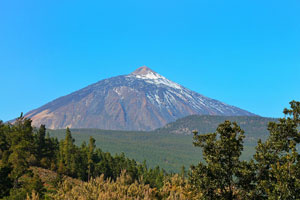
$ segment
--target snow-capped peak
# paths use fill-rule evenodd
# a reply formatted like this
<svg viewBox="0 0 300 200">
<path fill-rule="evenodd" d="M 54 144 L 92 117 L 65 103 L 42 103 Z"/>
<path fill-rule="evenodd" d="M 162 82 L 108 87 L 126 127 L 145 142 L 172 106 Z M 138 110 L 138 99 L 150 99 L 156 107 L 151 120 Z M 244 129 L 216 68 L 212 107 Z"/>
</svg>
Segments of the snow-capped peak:
<svg viewBox="0 0 300 200">
<path fill-rule="evenodd" d="M 153 70 L 146 66 L 141 66 L 143 67 L 140 67 L 130 74 L 140 75 L 144 75 L 150 73 L 150 72 L 155 73 L 157 73 L 153 71 Z"/>
<path fill-rule="evenodd" d="M 136 76 L 137 78 L 144 79 L 155 79 L 164 78 L 161 76 L 160 75 L 149 68 L 145 66 L 144 66 L 142 67 L 141 67 L 137 69 L 133 72 L 131 74 Z"/>
<path fill-rule="evenodd" d="M 177 89 L 181 89 L 182 87 L 178 84 L 169 80 L 166 78 L 155 72 L 149 68 L 145 66 L 139 68 L 130 74 L 129 76 L 133 76 L 132 75 L 136 78 L 141 79 L 143 79 L 148 83 L 159 85 L 161 84 L 163 85 Z"/>
</svg>

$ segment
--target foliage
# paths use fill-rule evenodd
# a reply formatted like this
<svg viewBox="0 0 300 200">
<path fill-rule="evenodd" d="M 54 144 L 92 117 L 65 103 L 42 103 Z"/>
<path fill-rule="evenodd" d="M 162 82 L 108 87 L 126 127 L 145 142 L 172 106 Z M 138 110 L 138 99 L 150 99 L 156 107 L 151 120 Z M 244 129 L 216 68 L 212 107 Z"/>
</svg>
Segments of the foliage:
<svg viewBox="0 0 300 200">
<path fill-rule="evenodd" d="M 180 200 L 197 199 L 201 196 L 199 194 L 195 195 L 191 190 L 191 185 L 189 185 L 188 180 L 182 177 L 177 174 L 173 176 L 165 177 L 163 185 L 160 189 L 154 187 L 154 188 L 147 184 L 141 179 L 132 182 L 132 177 L 125 171 L 123 171 L 120 177 L 115 180 L 109 179 L 105 179 L 103 175 L 87 182 L 83 182 L 80 184 L 73 184 L 72 182 L 66 181 L 59 187 L 57 193 L 53 195 L 53 199 L 76 199 L 81 200 L 85 199 L 96 200 L 109 200 L 130 199 L 134 200 L 138 199 L 153 200 L 157 199 L 174 200 Z"/>
<path fill-rule="evenodd" d="M 271 118 L 267 118 L 256 116 L 222 116 L 200 115 L 192 115 L 177 120 L 174 122 L 170 123 L 163 127 L 156 130 L 157 133 L 162 133 L 184 134 L 188 135 L 192 134 L 192 131 L 196 130 L 200 134 L 210 133 L 215 131 L 219 125 L 225 121 L 229 121 L 236 122 L 245 132 L 245 136 L 244 143 L 255 144 L 259 138 L 265 140 L 268 136 L 267 126 L 270 121 L 275 122 L 279 119 Z"/>
<path fill-rule="evenodd" d="M 11 170 L 12 169 L 8 166 L 2 166 L 4 165 L 0 166 L 0 197 L 3 197 L 9 195 L 10 189 L 11 189 L 13 185 L 13 181 L 8 175 L 10 174 Z"/>
<path fill-rule="evenodd" d="M 178 135 L 171 133 L 144 132 L 126 131 L 117 131 L 93 129 L 71 129 L 73 138 L 75 139 L 75 145 L 81 145 L 84 141 L 87 145 L 89 142 L 89 137 L 93 137 L 96 141 L 95 143 L 97 147 L 101 147 L 101 150 L 109 152 L 114 155 L 121 152 L 125 152 L 126 156 L 135 160 L 140 163 L 147 159 L 147 165 L 152 168 L 156 167 L 157 165 L 164 169 L 170 173 L 179 173 L 183 164 L 187 170 L 193 164 L 198 164 L 199 160 L 200 149 L 194 147 L 192 143 L 194 138 L 190 135 Z M 255 152 L 255 146 L 254 142 L 249 143 L 245 142 L 244 150 L 241 158 L 249 161 Z M 52 137 L 56 137 L 63 140 L 65 135 L 65 130 L 48 130 Z M 262 125 L 262 127 L 266 129 L 267 125 Z M 259 140 L 257 137 L 255 141 Z M 251 134 L 246 133 L 245 135 Z"/>
<path fill-rule="evenodd" d="M 164 178 L 166 172 L 158 167 L 153 169 L 147 167 L 146 162 L 139 164 L 135 160 L 127 158 L 122 154 L 113 156 L 109 153 L 104 152 L 95 146 L 95 140 L 91 137 L 87 146 L 84 142 L 80 147 L 75 145 L 75 141 L 69 128 L 66 129 L 65 139 L 58 142 L 58 139 L 50 138 L 46 131 L 44 124 L 38 129 L 31 127 L 31 120 L 20 116 L 14 124 L 4 124 L 0 121 L 0 173 L 1 177 L 0 184 L 0 198 L 17 199 L 22 199 L 29 198 L 33 190 L 40 198 L 44 198 L 46 191 L 39 177 L 33 175 L 32 170 L 32 166 L 45 168 L 58 172 L 58 176 L 54 182 L 58 185 L 62 181 L 64 176 L 76 178 L 86 181 L 102 175 L 104 179 L 109 179 L 113 181 L 117 180 L 123 170 L 127 171 L 131 178 L 133 183 L 143 177 L 143 183 L 151 185 L 149 187 L 158 188 L 162 187 Z"/>
<path fill-rule="evenodd" d="M 164 183 L 163 187 L 159 190 L 161 199 L 172 200 L 188 200 L 197 199 L 201 198 L 203 194 L 200 192 L 194 192 L 192 186 L 186 178 L 181 175 L 177 174 L 174 175 L 169 177 L 166 177 Z"/>
<path fill-rule="evenodd" d="M 299 125 L 300 123 L 300 102 L 293 101 L 290 103 L 291 109 L 284 109 L 285 118 L 281 118 L 278 123 L 270 122 L 268 128 L 270 135 L 267 141 L 263 143 L 262 141 L 258 141 L 257 151 L 254 157 L 257 163 L 257 187 L 256 189 L 261 199 L 300 199 L 300 158 L 299 151 L 296 150 L 299 145 L 300 139 Z"/>
<path fill-rule="evenodd" d="M 145 162 L 139 163 L 132 159 L 127 158 L 123 153 L 114 156 L 96 147 L 96 140 L 90 136 L 88 143 L 84 142 L 78 147 L 75 142 L 70 129 L 65 129 L 65 137 L 59 143 L 57 139 L 49 138 L 44 125 L 38 129 L 31 127 L 31 120 L 25 118 L 21 115 L 14 124 L 5 124 L 0 121 L 0 199 L 25 199 L 29 200 L 48 199 L 76 199 L 80 200 L 91 199 L 159 199 L 164 200 L 207 199 L 222 199 L 226 200 L 237 199 L 277 200 L 282 199 L 300 199 L 300 155 L 298 150 L 300 139 L 300 102 L 291 101 L 291 108 L 284 110 L 285 117 L 269 123 L 268 128 L 270 135 L 264 142 L 259 140 L 253 160 L 243 161 L 241 157 L 244 147 L 244 132 L 236 122 L 226 121 L 218 126 L 215 133 L 203 134 L 194 133 L 194 145 L 201 148 L 204 161 L 192 166 L 187 180 L 185 167 L 183 166 L 180 174 L 168 174 L 159 167 L 149 168 Z M 166 138 L 166 135 L 159 135 L 158 140 Z M 139 136 L 145 140 L 148 136 L 143 134 Z"/>
<path fill-rule="evenodd" d="M 203 199 L 237 199 L 239 190 L 244 186 L 241 184 L 244 180 L 245 176 L 241 176 L 241 172 L 247 163 L 240 161 L 239 159 L 241 155 L 243 148 L 244 131 L 234 122 L 225 121 L 223 124 L 220 124 L 215 133 L 200 135 L 196 132 L 194 134 L 194 145 L 203 148 L 203 156 L 206 164 L 200 163 L 196 166 L 191 166 L 190 181 L 196 191 L 203 193 Z"/>
<path fill-rule="evenodd" d="M 123 172 L 120 177 L 115 180 L 109 179 L 105 179 L 103 175 L 95 179 L 92 179 L 88 182 L 84 182 L 79 185 L 73 185 L 66 181 L 61 185 L 57 192 L 52 198 L 59 200 L 64 199 L 72 199 L 76 200 L 77 199 L 104 200 L 135 199 L 154 199 L 157 195 L 157 190 L 153 189 L 148 185 L 141 184 L 136 181 L 132 182 L 132 178 L 128 175 Z"/>
<path fill-rule="evenodd" d="M 226 121 L 218 127 L 215 133 L 200 135 L 196 132 L 194 138 L 195 140 L 194 145 L 202 148 L 204 159 L 206 163 L 199 163 L 198 166 L 192 166 L 190 174 L 190 182 L 194 191 L 204 194 L 200 199 L 266 199 L 270 200 L 289 199 L 300 199 L 300 156 L 297 149 L 300 141 L 299 125 L 300 121 L 300 102 L 291 101 L 291 109 L 285 109 L 284 113 L 287 117 L 279 119 L 277 122 L 270 122 L 268 126 L 269 136 L 265 142 L 259 141 L 255 151 L 254 160 L 246 161 L 239 160 L 243 146 L 243 132 L 237 124 Z"/>
<path fill-rule="evenodd" d="M 29 173 L 22 176 L 22 177 L 20 181 L 21 182 L 21 186 L 20 187 L 12 188 L 10 191 L 10 196 L 3 199 L 5 199 L 22 200 L 26 198 L 27 198 L 28 194 L 31 194 L 34 190 L 37 195 L 38 193 L 40 197 L 43 198 L 46 191 L 40 178 L 36 175 L 31 174 L 33 173 Z"/>
<path fill-rule="evenodd" d="M 35 190 L 43 196 L 43 186 L 40 181 L 38 177 L 34 176 L 30 170 L 29 171 L 29 166 L 39 165 L 39 161 L 37 159 L 38 155 L 37 153 L 39 150 L 36 145 L 36 136 L 31 125 L 31 120 L 25 118 L 21 115 L 16 121 L 14 125 L 8 124 L 0 124 L 1 145 L 0 164 L 1 181 L 0 182 L 0 199 L 10 194 L 10 199 L 25 199 L 28 192 Z"/>
</svg>

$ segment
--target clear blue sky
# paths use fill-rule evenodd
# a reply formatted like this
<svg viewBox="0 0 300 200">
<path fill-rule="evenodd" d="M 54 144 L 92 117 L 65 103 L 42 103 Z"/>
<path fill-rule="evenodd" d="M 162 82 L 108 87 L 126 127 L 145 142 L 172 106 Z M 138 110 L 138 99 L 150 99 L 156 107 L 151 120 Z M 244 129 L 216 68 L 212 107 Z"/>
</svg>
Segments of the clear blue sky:
<svg viewBox="0 0 300 200">
<path fill-rule="evenodd" d="M 6 121 L 40 106 L 56 98 L 77 90 L 102 79 L 131 72 L 142 65 L 146 65 L 166 77 L 204 95 L 247 110 L 263 116 L 280 117 L 283 109 L 292 100 L 300 100 L 300 0 L 294 0 L 234 0 L 179 0 L 145 0 L 83 1 L 72 0 L 68 1 L 32 0 L 2 0 L 0 4 L 0 82 L 1 86 L 0 111 L 0 119 Z"/>
</svg>

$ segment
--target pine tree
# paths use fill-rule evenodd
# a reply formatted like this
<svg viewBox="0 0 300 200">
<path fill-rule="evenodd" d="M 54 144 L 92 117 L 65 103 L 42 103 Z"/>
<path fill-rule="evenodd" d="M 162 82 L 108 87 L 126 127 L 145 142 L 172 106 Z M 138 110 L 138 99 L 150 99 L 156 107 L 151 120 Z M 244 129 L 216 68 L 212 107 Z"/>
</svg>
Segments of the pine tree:
<svg viewBox="0 0 300 200">
<path fill-rule="evenodd" d="M 297 144 L 299 147 L 300 137 L 299 127 L 300 123 L 300 102 L 290 101 L 291 109 L 284 109 L 285 118 L 281 118 L 278 122 L 269 122 L 268 128 L 270 135 L 266 142 L 259 141 L 256 150 L 255 159 L 257 163 L 257 191 L 262 199 L 300 199 L 300 156 L 297 150 Z"/>
<path fill-rule="evenodd" d="M 58 163 L 58 172 L 61 173 L 68 175 L 68 176 L 77 177 L 76 161 L 75 157 L 76 155 L 76 148 L 74 144 L 74 140 L 75 141 L 72 137 L 71 132 L 69 128 L 67 128 L 66 131 L 66 135 L 64 140 L 60 142 L 60 148 L 59 146 L 60 151 Z"/>
<path fill-rule="evenodd" d="M 41 125 L 37 133 L 36 139 L 37 141 L 36 140 L 37 146 L 37 158 L 40 163 L 42 159 L 45 156 L 46 146 L 45 147 L 46 143 L 45 139 L 46 133 L 46 129 L 45 125 Z"/>
<path fill-rule="evenodd" d="M 195 190 L 203 194 L 203 199 L 211 200 L 220 199 L 228 200 L 237 199 L 237 193 L 241 187 L 239 183 L 240 179 L 240 170 L 243 165 L 239 159 L 243 149 L 244 131 L 234 122 L 225 121 L 223 124 L 220 124 L 215 133 L 201 135 L 194 131 L 194 145 L 202 148 L 203 156 L 207 164 L 200 163 L 196 166 L 191 166 L 190 181 L 194 189 Z"/>
<path fill-rule="evenodd" d="M 1 162 L 0 167 L 0 199 L 8 195 L 10 190 L 13 186 L 13 181 L 9 176 L 9 175 L 11 172 L 12 168 L 7 165 L 3 165 Z"/>
<path fill-rule="evenodd" d="M 92 137 L 91 136 L 89 140 L 88 151 L 88 156 L 87 154 L 88 160 L 88 179 L 89 181 L 92 175 L 93 175 L 94 167 L 94 151 L 96 147 L 95 143 L 95 139 Z"/>
<path fill-rule="evenodd" d="M 15 123 L 11 128 L 10 135 L 11 145 L 9 151 L 11 152 L 8 158 L 8 161 L 12 168 L 12 171 L 10 175 L 11 177 L 14 181 L 14 187 L 18 186 L 19 179 L 22 175 L 28 171 L 28 168 L 32 162 L 34 162 L 35 158 L 34 153 L 35 153 L 34 144 L 33 133 L 33 129 L 31 125 L 31 120 L 26 118 L 25 118 L 21 115 L 22 116 L 18 118 Z"/>
</svg>

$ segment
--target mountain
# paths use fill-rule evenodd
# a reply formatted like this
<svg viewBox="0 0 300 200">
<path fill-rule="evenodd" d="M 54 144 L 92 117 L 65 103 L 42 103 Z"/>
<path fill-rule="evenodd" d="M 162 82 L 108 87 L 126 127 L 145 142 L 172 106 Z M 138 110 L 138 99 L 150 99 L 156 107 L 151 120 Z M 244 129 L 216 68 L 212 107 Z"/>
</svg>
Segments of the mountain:
<svg viewBox="0 0 300 200">
<path fill-rule="evenodd" d="M 33 119 L 33 125 L 38 126 L 41 124 L 45 124 L 47 128 L 54 129 L 58 129 L 67 127 L 74 128 L 95 128 L 115 130 L 153 130 L 185 116 L 197 114 L 204 115 L 243 116 L 255 116 L 252 113 L 207 97 L 203 96 L 167 79 L 149 68 L 144 66 L 139 68 L 130 74 L 118 76 L 100 81 L 68 95 L 59 98 L 41 107 L 29 112 L 24 116 Z"/>
<path fill-rule="evenodd" d="M 224 122 L 226 120 L 230 121 L 235 122 L 245 131 L 246 141 L 252 141 L 256 142 L 259 139 L 263 139 L 263 140 L 267 138 L 269 134 L 267 127 L 269 122 L 275 122 L 279 120 L 275 118 L 267 118 L 256 116 L 219 116 L 197 115 L 192 115 L 177 120 L 168 124 L 161 128 L 154 131 L 157 133 L 169 133 L 181 135 L 188 135 L 192 134 L 193 130 L 197 130 L 200 133 L 210 133 L 215 132 L 219 124 Z"/>
</svg>

